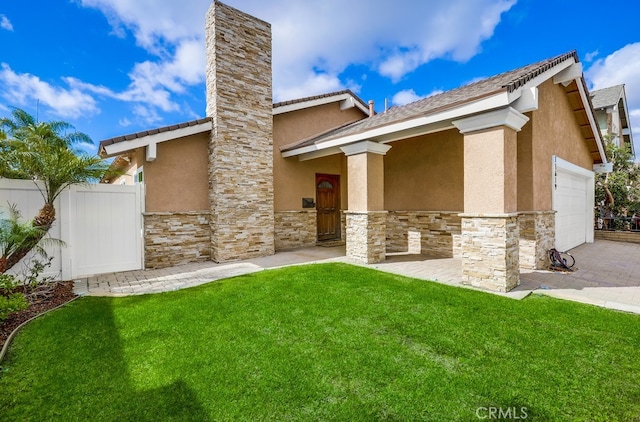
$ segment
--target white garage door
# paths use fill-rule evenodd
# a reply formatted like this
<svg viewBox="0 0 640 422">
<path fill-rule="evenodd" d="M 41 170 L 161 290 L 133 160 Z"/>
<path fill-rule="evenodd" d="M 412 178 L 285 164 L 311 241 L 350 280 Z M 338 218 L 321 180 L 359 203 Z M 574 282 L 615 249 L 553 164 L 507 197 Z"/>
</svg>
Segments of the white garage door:
<svg viewBox="0 0 640 422">
<path fill-rule="evenodd" d="M 556 248 L 562 251 L 568 250 L 586 242 L 593 242 L 594 173 L 554 156 L 553 208 L 556 212 Z"/>
</svg>

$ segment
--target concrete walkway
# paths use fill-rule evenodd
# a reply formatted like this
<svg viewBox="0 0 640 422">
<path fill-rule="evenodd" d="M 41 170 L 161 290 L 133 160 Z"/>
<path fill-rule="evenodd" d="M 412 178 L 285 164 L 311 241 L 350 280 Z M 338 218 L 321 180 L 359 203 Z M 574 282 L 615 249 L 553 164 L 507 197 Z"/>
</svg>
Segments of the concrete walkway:
<svg viewBox="0 0 640 422">
<path fill-rule="evenodd" d="M 576 272 L 562 273 L 546 271 L 521 271 L 521 285 L 509 293 L 494 293 L 519 300 L 534 292 L 564 299 L 640 314 L 640 245 L 636 244 L 599 240 L 593 244 L 585 244 L 571 251 L 576 260 Z M 145 270 L 106 274 L 75 280 L 74 290 L 78 295 L 121 296 L 169 291 L 190 287 L 221 279 L 277 267 L 316 262 L 347 262 L 344 246 L 326 247 L 316 247 L 278 253 L 272 256 L 224 264 L 206 262 L 155 270 Z M 384 263 L 363 266 L 383 271 L 460 287 L 472 288 L 461 284 L 461 259 L 431 257 L 423 255 L 412 255 L 400 253 L 390 253 Z"/>
</svg>

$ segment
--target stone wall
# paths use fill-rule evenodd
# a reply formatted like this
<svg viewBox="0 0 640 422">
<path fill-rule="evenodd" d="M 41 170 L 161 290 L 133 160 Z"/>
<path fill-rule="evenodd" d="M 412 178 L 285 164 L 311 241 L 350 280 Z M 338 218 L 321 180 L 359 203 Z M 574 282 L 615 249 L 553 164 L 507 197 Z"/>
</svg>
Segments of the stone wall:
<svg viewBox="0 0 640 422">
<path fill-rule="evenodd" d="M 381 262 L 385 260 L 386 228 L 387 211 L 365 211 L 361 212 L 353 211 L 345 211 L 346 217 L 346 255 L 352 260 L 357 263 L 371 264 Z"/>
<path fill-rule="evenodd" d="M 509 214 L 492 216 L 483 215 L 473 216 L 465 213 L 462 217 L 462 257 L 462 283 L 494 291 L 506 292 L 519 285 L 519 230 L 517 216 Z"/>
<path fill-rule="evenodd" d="M 276 251 L 315 246 L 317 238 L 317 213 L 314 208 L 313 210 L 293 211 L 279 211 L 275 212 L 275 247 Z"/>
<path fill-rule="evenodd" d="M 162 268 L 194 262 L 210 260 L 210 249 L 211 233 L 209 223 L 209 211 L 191 212 L 172 213 L 166 212 L 144 213 L 144 232 L 145 268 Z"/>
<path fill-rule="evenodd" d="M 636 243 L 640 243 L 640 232 L 632 232 L 614 231 L 596 230 L 594 235 L 595 239 L 607 240 L 614 241 Z"/>
<path fill-rule="evenodd" d="M 459 257 L 461 248 L 461 219 L 458 212 L 422 211 L 389 211 L 386 223 L 386 247 L 389 252 L 397 252 L 422 253 L 445 257 Z"/>
<path fill-rule="evenodd" d="M 211 214 L 210 222 L 212 235 L 211 254 L 212 261 L 221 262 L 269 255 L 274 253 L 273 150 L 272 82 L 271 59 L 271 27 L 267 23 L 214 0 L 206 16 L 206 47 L 207 61 L 206 76 L 207 98 L 207 115 L 212 118 L 213 130 L 209 145 L 209 199 Z"/>
<path fill-rule="evenodd" d="M 519 243 L 519 262 L 520 268 L 527 269 L 537 269 L 539 270 L 548 269 L 550 264 L 548 256 L 548 251 L 555 246 L 555 211 L 538 211 L 536 212 L 524 212 L 519 214 L 518 219 L 520 240 Z"/>
</svg>

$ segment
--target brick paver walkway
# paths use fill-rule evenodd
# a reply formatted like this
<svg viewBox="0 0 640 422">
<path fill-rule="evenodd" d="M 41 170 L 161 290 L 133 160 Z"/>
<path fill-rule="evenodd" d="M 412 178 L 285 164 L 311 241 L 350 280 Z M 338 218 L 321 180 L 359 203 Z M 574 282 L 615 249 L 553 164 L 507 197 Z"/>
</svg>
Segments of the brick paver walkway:
<svg viewBox="0 0 640 422">
<path fill-rule="evenodd" d="M 521 285 L 511 292 L 501 295 L 517 299 L 524 298 L 532 292 L 551 296 L 640 314 L 640 244 L 599 240 L 593 244 L 585 244 L 570 251 L 576 259 L 577 271 L 570 273 L 561 273 L 546 271 L 522 271 L 521 276 Z M 74 290 L 80 295 L 119 296 L 176 290 L 201 284 L 220 279 L 276 267 L 303 263 L 336 261 L 347 262 L 343 246 L 331 247 L 316 247 L 278 253 L 272 256 L 226 264 L 206 262 L 156 270 L 134 271 L 101 275 L 76 280 Z M 430 257 L 423 255 L 400 254 L 388 254 L 386 262 L 364 266 L 383 271 L 456 286 L 469 287 L 461 285 L 461 263 L 459 259 Z"/>
<path fill-rule="evenodd" d="M 184 265 L 161 269 L 142 270 L 103 274 L 79 279 L 74 281 L 74 292 L 80 295 L 103 296 L 122 296 L 170 291 L 195 286 L 217 280 L 282 266 L 315 262 L 345 256 L 344 246 L 328 248 L 324 247 L 305 248 L 293 251 L 281 252 L 271 256 L 223 264 L 217 264 L 211 261 Z"/>
</svg>

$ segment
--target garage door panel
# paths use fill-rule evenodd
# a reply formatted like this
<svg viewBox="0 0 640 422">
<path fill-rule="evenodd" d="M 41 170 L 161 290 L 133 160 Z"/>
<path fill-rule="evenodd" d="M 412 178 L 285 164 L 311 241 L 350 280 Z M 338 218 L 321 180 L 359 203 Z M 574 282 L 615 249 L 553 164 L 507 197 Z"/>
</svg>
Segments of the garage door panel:
<svg viewBox="0 0 640 422">
<path fill-rule="evenodd" d="M 554 209 L 556 213 L 556 249 L 567 250 L 575 247 L 587 241 L 591 206 L 589 202 L 590 195 L 589 190 L 592 185 L 590 172 L 579 168 L 580 174 L 560 166 L 556 162 L 555 173 Z"/>
</svg>

